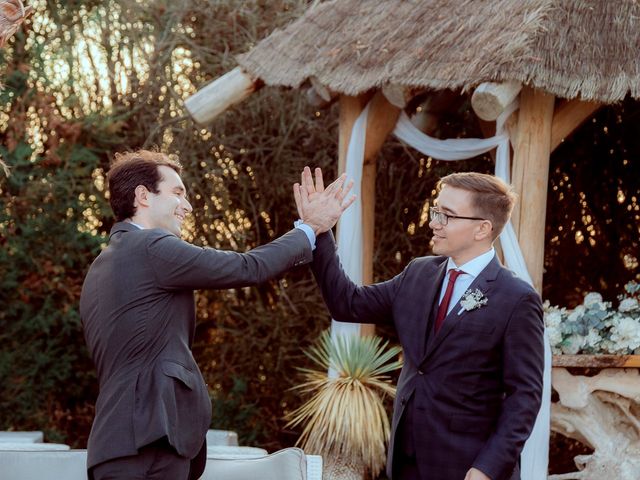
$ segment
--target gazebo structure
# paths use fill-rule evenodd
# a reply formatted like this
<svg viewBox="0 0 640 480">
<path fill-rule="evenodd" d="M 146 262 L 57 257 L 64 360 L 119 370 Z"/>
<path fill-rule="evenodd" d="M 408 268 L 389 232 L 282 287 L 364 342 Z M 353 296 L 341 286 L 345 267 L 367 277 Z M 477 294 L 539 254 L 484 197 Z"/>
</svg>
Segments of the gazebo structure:
<svg viewBox="0 0 640 480">
<path fill-rule="evenodd" d="M 519 97 L 520 108 L 508 126 L 514 153 L 512 181 L 521 198 L 513 223 L 535 287 L 541 291 L 543 271 L 545 210 L 550 153 L 603 103 L 614 103 L 629 95 L 640 98 L 640 5 L 632 0 L 469 0 L 381 1 L 341 0 L 314 4 L 304 15 L 283 30 L 277 30 L 245 54 L 238 56 L 239 67 L 213 82 L 186 101 L 187 108 L 198 123 L 207 124 L 227 108 L 240 101 L 262 85 L 308 89 L 309 101 L 328 102 L 337 97 L 340 104 L 339 162 L 342 170 L 352 126 L 367 102 L 375 96 L 368 122 L 362 193 L 364 228 L 364 280 L 372 281 L 372 263 L 375 157 L 387 134 L 393 129 L 400 112 L 413 97 L 443 90 L 473 91 L 472 104 L 480 119 L 494 121 L 512 100 Z"/>
<path fill-rule="evenodd" d="M 186 101 L 187 109 L 198 123 L 209 124 L 216 116 L 263 85 L 303 89 L 314 105 L 339 101 L 339 171 L 344 171 L 348 147 L 355 121 L 369 104 L 361 188 L 363 235 L 362 283 L 373 281 L 373 255 L 376 154 L 408 105 L 422 105 L 422 118 L 429 115 L 430 100 L 447 90 L 453 95 L 472 93 L 472 106 L 489 136 L 494 132 L 492 122 L 517 100 L 519 107 L 505 124 L 513 151 L 510 180 L 521 198 L 511 221 L 530 276 L 536 290 L 541 291 L 543 277 L 545 218 L 550 155 L 556 147 L 603 104 L 615 103 L 629 96 L 640 99 L 640 3 L 635 0 L 379 0 L 337 0 L 314 3 L 301 17 L 282 30 L 277 30 L 237 59 L 239 66 L 200 90 Z"/>
</svg>

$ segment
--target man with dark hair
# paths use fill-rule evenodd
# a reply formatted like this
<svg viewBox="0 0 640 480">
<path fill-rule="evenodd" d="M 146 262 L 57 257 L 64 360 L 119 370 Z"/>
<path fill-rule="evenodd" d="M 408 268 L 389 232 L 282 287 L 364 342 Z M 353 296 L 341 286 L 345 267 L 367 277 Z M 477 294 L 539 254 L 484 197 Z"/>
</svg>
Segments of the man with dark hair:
<svg viewBox="0 0 640 480">
<path fill-rule="evenodd" d="M 312 267 L 326 303 L 334 319 L 345 322 L 393 324 L 403 347 L 404 363 L 397 387 L 387 467 L 387 474 L 394 480 L 520 480 L 519 457 L 525 441 L 531 433 L 541 402 L 544 360 L 542 306 L 540 298 L 532 287 L 501 266 L 495 255 L 493 243 L 509 219 L 516 197 L 510 187 L 494 176 L 475 173 L 460 173 L 443 177 L 438 186 L 439 195 L 430 209 L 430 227 L 433 231 L 433 256 L 413 259 L 399 275 L 387 281 L 367 286 L 357 286 L 346 276 L 339 263 L 331 232 L 318 236 Z M 301 185 L 293 186 L 299 213 L 304 214 L 306 202 L 323 192 L 321 180 L 314 185 L 310 170 L 304 169 Z"/>
<path fill-rule="evenodd" d="M 351 185 L 344 187 L 344 175 L 306 205 L 305 215 L 294 229 L 272 242 L 244 254 L 194 246 L 180 239 L 182 223 L 193 208 L 187 198 L 187 190 L 180 177 L 181 165 L 161 152 L 139 151 L 118 156 L 108 175 L 110 201 L 117 221 L 111 230 L 108 245 L 93 262 L 85 279 L 80 300 L 80 310 L 87 344 L 97 369 L 100 388 L 94 421 L 88 443 L 88 474 L 94 480 L 139 479 L 177 480 L 198 479 L 203 472 L 206 460 L 205 436 L 211 420 L 211 403 L 205 383 L 191 352 L 195 329 L 194 289 L 233 288 L 258 284 L 281 274 L 292 267 L 310 262 L 316 235 L 329 230 L 354 198 L 342 203 Z"/>
</svg>

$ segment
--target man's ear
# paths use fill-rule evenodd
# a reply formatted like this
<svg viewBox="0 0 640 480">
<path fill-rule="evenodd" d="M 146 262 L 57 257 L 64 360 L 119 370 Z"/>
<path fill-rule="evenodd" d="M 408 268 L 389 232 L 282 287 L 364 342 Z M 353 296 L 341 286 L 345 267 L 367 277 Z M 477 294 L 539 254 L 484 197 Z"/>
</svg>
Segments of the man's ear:
<svg viewBox="0 0 640 480">
<path fill-rule="evenodd" d="M 483 220 L 479 227 L 476 231 L 475 236 L 476 240 L 484 240 L 487 238 L 491 237 L 493 229 L 492 223 L 488 220 Z"/>
<path fill-rule="evenodd" d="M 146 187 L 142 185 L 138 185 L 134 191 L 134 207 L 144 206 L 148 206 L 149 202 L 149 192 Z"/>
</svg>

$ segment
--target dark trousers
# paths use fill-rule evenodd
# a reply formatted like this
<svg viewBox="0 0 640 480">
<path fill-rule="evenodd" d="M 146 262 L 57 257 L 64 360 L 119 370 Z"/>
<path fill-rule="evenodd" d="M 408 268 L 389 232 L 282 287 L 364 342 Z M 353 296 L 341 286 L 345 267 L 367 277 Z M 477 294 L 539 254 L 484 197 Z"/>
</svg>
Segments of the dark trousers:
<svg viewBox="0 0 640 480">
<path fill-rule="evenodd" d="M 416 450 L 413 435 L 413 415 L 414 403 L 412 395 L 408 401 L 399 422 L 396 434 L 396 445 L 394 449 L 393 465 L 392 480 L 419 480 L 420 478 L 416 458 Z"/>
<path fill-rule="evenodd" d="M 116 458 L 92 467 L 90 477 L 94 480 L 198 480 L 203 473 L 206 463 L 206 440 L 198 454 L 193 460 L 180 456 L 168 442 L 166 437 L 139 449 L 138 455 Z"/>
</svg>

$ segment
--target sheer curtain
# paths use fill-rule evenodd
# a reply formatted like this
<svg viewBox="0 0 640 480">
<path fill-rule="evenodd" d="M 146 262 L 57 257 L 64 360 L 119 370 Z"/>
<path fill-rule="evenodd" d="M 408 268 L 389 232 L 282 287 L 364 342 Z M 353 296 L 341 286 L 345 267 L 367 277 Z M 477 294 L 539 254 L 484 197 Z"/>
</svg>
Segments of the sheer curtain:
<svg viewBox="0 0 640 480">
<path fill-rule="evenodd" d="M 496 122 L 496 136 L 483 139 L 451 139 L 443 140 L 432 138 L 415 127 L 405 113 L 401 113 L 393 133 L 396 137 L 417 150 L 435 159 L 453 161 L 468 159 L 496 148 L 496 161 L 495 174 L 510 184 L 510 152 L 509 137 L 505 127 L 506 120 L 518 107 L 515 101 L 500 116 Z M 338 253 L 345 271 L 355 283 L 362 284 L 362 225 L 361 186 L 367 118 L 369 111 L 368 104 L 354 124 L 347 154 L 346 171 L 349 178 L 354 180 L 354 193 L 358 195 L 355 204 L 343 214 L 338 231 Z M 547 480 L 550 425 L 551 368 L 551 349 L 545 332 L 545 361 L 543 395 L 542 405 L 532 433 L 523 450 L 521 460 L 521 476 L 523 480 Z M 532 285 L 532 281 L 527 269 L 512 225 L 509 221 L 499 238 L 507 267 Z M 359 325 L 340 322 L 332 320 L 332 336 L 344 334 L 350 335 L 359 334 Z"/>
</svg>

